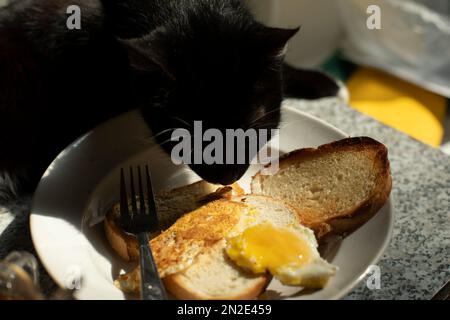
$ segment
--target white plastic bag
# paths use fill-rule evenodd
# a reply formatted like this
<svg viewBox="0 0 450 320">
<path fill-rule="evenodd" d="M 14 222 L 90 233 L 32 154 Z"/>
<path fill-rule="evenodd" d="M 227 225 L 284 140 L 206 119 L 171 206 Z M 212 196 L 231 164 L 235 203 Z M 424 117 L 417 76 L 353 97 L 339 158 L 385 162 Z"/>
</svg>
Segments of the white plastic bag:
<svg viewBox="0 0 450 320">
<path fill-rule="evenodd" d="M 344 55 L 356 63 L 376 67 L 387 71 L 439 94 L 450 97 L 450 1 L 446 0 L 339 0 L 338 6 L 347 37 L 342 45 Z M 372 30 L 368 28 L 367 21 L 370 15 L 367 10 L 370 5 L 377 5 L 381 10 L 381 29 Z"/>
</svg>

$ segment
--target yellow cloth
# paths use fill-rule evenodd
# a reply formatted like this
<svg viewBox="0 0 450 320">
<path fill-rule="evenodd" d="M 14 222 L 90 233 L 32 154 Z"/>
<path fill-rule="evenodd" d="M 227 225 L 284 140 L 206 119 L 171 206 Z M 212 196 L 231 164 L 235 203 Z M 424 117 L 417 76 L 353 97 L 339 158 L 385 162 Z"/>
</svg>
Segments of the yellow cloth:
<svg viewBox="0 0 450 320">
<path fill-rule="evenodd" d="M 443 121 L 445 115 L 447 102 L 445 98 L 435 94 L 383 72 L 369 68 L 361 68 L 352 75 L 347 84 L 350 94 L 350 105 L 357 110 L 370 116 L 385 124 L 410 135 L 418 140 L 433 146 L 437 147 L 441 145 L 444 132 Z"/>
</svg>

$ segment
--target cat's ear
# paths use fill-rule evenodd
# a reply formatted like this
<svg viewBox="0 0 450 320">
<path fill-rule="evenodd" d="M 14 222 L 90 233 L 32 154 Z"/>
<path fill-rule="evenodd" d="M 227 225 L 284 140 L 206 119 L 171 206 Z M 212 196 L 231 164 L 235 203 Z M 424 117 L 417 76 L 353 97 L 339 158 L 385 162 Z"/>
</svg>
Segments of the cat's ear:
<svg viewBox="0 0 450 320">
<path fill-rule="evenodd" d="M 265 27 L 259 34 L 261 40 L 263 44 L 264 51 L 268 54 L 272 56 L 280 56 L 285 53 L 288 41 L 300 30 L 300 27 L 289 29 L 275 28 Z"/>
<path fill-rule="evenodd" d="M 168 63 L 168 56 L 158 38 L 153 33 L 142 37 L 130 39 L 119 39 L 119 41 L 127 51 L 130 64 L 134 69 L 142 71 L 151 71 L 157 68 L 164 72 L 168 77 L 174 79 L 174 75 Z"/>
</svg>

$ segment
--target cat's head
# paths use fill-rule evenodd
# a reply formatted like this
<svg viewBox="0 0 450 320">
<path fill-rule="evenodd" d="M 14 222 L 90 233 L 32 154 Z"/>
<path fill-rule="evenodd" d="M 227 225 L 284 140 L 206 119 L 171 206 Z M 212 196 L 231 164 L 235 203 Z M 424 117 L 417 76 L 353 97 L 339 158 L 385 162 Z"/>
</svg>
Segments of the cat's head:
<svg viewBox="0 0 450 320">
<path fill-rule="evenodd" d="M 223 132 L 227 129 L 276 129 L 280 120 L 280 106 L 282 99 L 281 68 L 284 49 L 288 41 L 299 29 L 287 29 L 269 28 L 251 20 L 246 16 L 241 17 L 213 14 L 206 16 L 199 13 L 197 16 L 180 17 L 181 22 L 169 23 L 145 36 L 126 41 L 131 65 L 142 72 L 153 72 L 156 68 L 164 74 L 166 83 L 156 105 L 143 106 L 144 117 L 155 134 L 171 128 L 185 128 L 193 134 L 194 121 L 202 121 L 203 131 L 213 127 Z M 240 178 L 248 168 L 249 159 L 246 164 L 238 164 L 191 165 L 192 169 L 204 179 L 213 183 L 229 184 Z M 161 144 L 170 138 L 170 130 L 158 137 Z M 175 143 L 167 142 L 161 145 L 170 153 Z M 226 153 L 226 145 L 222 152 Z"/>
</svg>

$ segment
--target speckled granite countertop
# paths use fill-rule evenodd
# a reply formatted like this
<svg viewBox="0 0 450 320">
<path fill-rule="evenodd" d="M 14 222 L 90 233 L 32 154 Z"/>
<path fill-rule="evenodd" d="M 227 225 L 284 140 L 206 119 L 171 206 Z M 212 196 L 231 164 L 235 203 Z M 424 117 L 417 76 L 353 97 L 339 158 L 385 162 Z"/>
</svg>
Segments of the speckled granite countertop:
<svg viewBox="0 0 450 320">
<path fill-rule="evenodd" d="M 395 223 L 392 241 L 378 264 L 381 269 L 381 288 L 377 290 L 369 290 L 363 280 L 345 299 L 430 299 L 438 289 L 450 279 L 450 157 L 437 150 L 423 144 L 343 105 L 336 99 L 326 99 L 312 102 L 293 100 L 285 102 L 326 121 L 353 136 L 370 136 L 388 145 L 394 183 L 392 192 L 395 210 Z M 35 253 L 32 246 L 28 225 L 29 198 L 10 205 L 8 209 L 0 209 L 0 259 L 13 250 L 25 250 Z M 41 285 L 47 293 L 56 287 L 42 268 Z"/>
</svg>

